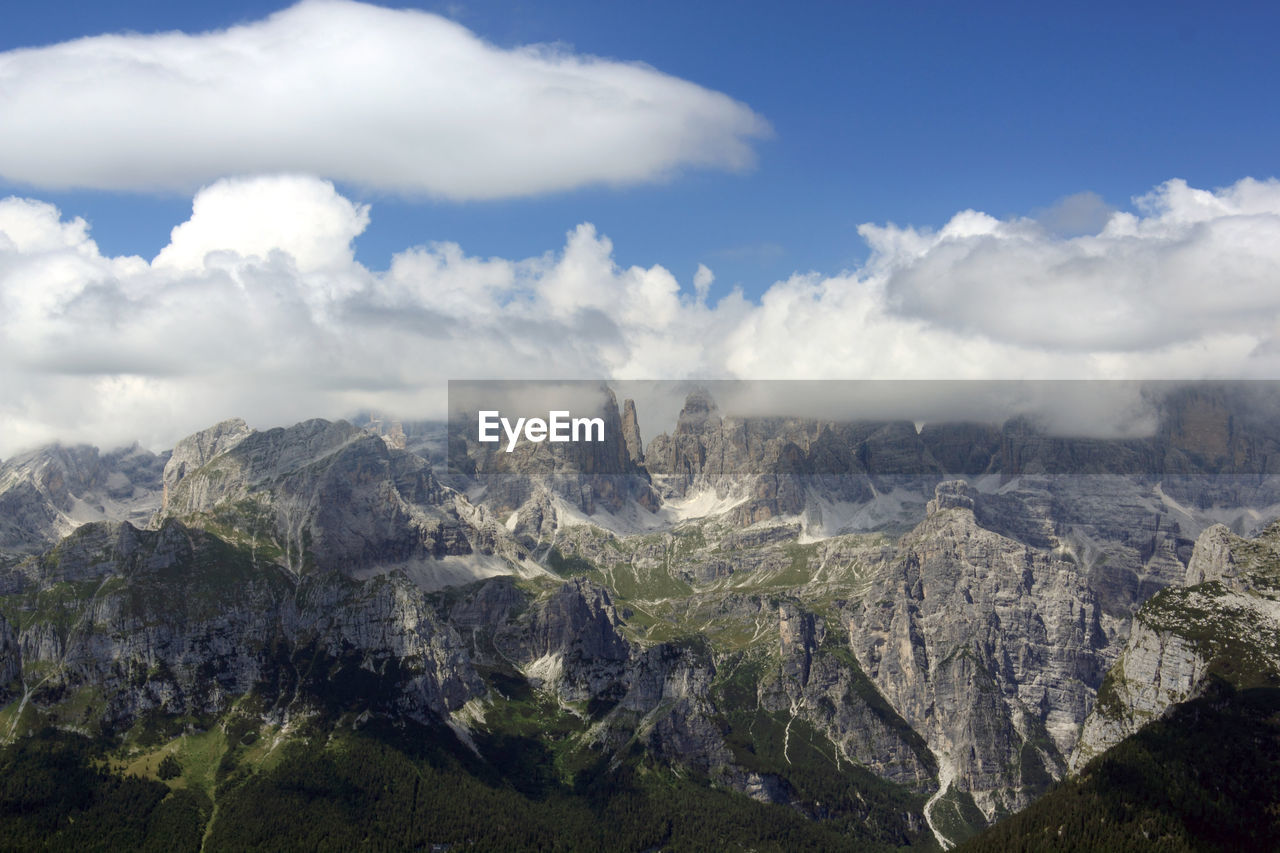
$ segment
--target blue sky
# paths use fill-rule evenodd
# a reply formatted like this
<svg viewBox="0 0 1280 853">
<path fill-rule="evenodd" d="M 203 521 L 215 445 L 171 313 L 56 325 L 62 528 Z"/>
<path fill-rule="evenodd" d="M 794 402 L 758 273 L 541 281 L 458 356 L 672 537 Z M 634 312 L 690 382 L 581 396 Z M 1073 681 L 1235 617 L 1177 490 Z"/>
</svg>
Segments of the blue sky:
<svg viewBox="0 0 1280 853">
<path fill-rule="evenodd" d="M 392 252 L 417 243 L 447 239 L 480 256 L 528 257 L 560 246 L 565 231 L 587 220 L 612 238 L 619 263 L 662 264 L 684 281 L 701 262 L 717 272 L 717 290 L 738 282 L 752 296 L 794 271 L 836 272 L 862 262 L 867 251 L 855 228 L 865 222 L 941 226 L 955 212 L 969 207 L 1001 217 L 1028 215 L 1072 194 L 1091 191 L 1116 208 L 1171 177 L 1206 189 L 1275 174 L 1280 112 L 1267 107 L 1280 82 L 1273 35 L 1280 30 L 1280 8 L 1267 4 L 1141 3 L 1126 4 L 922 3 L 461 2 L 384 4 L 443 12 L 499 47 L 561 41 L 581 53 L 644 63 L 741 100 L 773 125 L 773 137 L 757 142 L 758 165 L 746 174 L 687 168 L 670 180 L 625 188 L 593 187 L 519 200 L 440 202 L 338 185 L 373 208 L 371 226 L 357 241 L 359 259 L 382 268 Z M 260 19 L 287 4 L 232 2 L 210 4 L 53 2 L 12 8 L 0 33 L 0 49 L 44 45 L 103 32 L 202 31 Z M 88 219 L 104 252 L 153 255 L 190 208 L 189 194 L 51 192 L 7 182 L 0 194 L 36 195 Z"/>
<path fill-rule="evenodd" d="M 779 3 L 461 2 L 379 6 L 347 0 L 302 0 L 298 5 L 50 2 L 9 9 L 0 37 L 0 436 L 0 455 L 53 439 L 160 446 L 234 414 L 260 427 L 372 409 L 407 418 L 440 416 L 448 378 L 1280 378 L 1280 145 L 1278 8 L 1267 4 Z"/>
</svg>

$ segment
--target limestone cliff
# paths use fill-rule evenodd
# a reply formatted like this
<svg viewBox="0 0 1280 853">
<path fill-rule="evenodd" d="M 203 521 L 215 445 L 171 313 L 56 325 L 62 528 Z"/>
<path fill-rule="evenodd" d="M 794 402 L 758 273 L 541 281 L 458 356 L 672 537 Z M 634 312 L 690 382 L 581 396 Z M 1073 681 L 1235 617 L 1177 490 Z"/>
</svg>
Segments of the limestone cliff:
<svg viewBox="0 0 1280 853">
<path fill-rule="evenodd" d="M 1135 615 L 1127 644 L 1098 691 L 1097 701 L 1085 724 L 1070 766 L 1076 769 L 1179 704 L 1195 697 L 1216 677 L 1237 687 L 1280 686 L 1280 524 L 1273 524 L 1252 540 L 1233 535 L 1224 525 L 1213 525 L 1200 536 L 1186 571 L 1186 586 L 1167 588 L 1147 601 Z"/>
<path fill-rule="evenodd" d="M 885 571 L 846 616 L 849 641 L 860 663 L 897 712 L 923 736 L 958 789 L 969 793 L 988 817 L 1024 806 L 1049 779 L 1060 777 L 1108 661 L 1108 639 L 1084 569 L 1072 560 L 1004 537 L 978 526 L 973 509 L 975 494 L 960 482 L 940 483 L 926 519 L 901 540 Z"/>
</svg>

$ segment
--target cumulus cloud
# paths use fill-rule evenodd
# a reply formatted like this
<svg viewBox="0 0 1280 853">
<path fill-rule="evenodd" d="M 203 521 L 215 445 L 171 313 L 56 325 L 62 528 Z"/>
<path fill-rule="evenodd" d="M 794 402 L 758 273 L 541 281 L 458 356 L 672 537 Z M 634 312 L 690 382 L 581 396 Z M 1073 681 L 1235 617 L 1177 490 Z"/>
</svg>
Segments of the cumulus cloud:
<svg viewBox="0 0 1280 853">
<path fill-rule="evenodd" d="M 525 196 L 595 184 L 632 184 L 660 179 L 685 166 L 743 170 L 754 163 L 753 141 L 770 133 L 766 121 L 732 98 L 641 65 L 576 54 L 561 47 L 536 45 L 507 50 L 488 44 L 460 25 L 437 15 L 339 0 L 307 0 L 262 20 L 216 32 L 106 35 L 0 54 L 0 176 L 39 187 L 190 190 L 226 175 L 302 171 L 377 189 L 461 199 Z"/>
<path fill-rule="evenodd" d="M 233 250 L 240 255 L 264 258 L 277 250 L 289 256 L 300 273 L 349 266 L 354 259 L 353 240 L 369 225 L 369 206 L 354 204 L 338 194 L 332 185 L 301 176 L 271 176 L 252 179 L 225 180 L 204 189 L 195 197 L 191 219 L 172 230 L 169 243 L 154 260 L 157 267 L 178 270 L 199 270 L 206 266 L 210 252 Z"/>
<path fill-rule="evenodd" d="M 197 193 L 190 216 L 155 259 L 104 256 L 83 223 L 40 201 L 9 198 L 0 203 L 0 455 L 55 438 L 110 444 L 137 439 L 159 448 L 196 429 L 235 414 L 263 426 L 375 408 L 408 418 L 442 416 L 447 378 L 1142 378 L 1280 378 L 1280 182 L 1248 180 L 1211 192 L 1171 180 L 1136 201 L 1136 213 L 1112 212 L 1094 233 L 1067 238 L 1034 219 L 1001 221 L 976 211 L 959 212 L 939 230 L 866 224 L 861 230 L 872 251 L 864 266 L 835 275 L 799 274 L 774 284 L 756 301 L 735 290 L 712 302 L 706 298 L 714 273 L 702 265 L 684 286 L 664 267 L 618 266 L 610 240 L 585 222 L 569 231 L 562 248 L 531 259 L 476 258 L 454 243 L 408 247 L 383 271 L 368 270 L 352 256 L 351 244 L 371 214 L 315 177 L 273 176 L 222 180 Z"/>
<path fill-rule="evenodd" d="M 1136 200 L 1140 213 L 1113 213 L 1099 232 L 1067 239 L 1053 238 L 1034 220 L 1002 221 L 976 211 L 962 211 L 938 231 L 865 224 L 859 232 L 873 248 L 873 262 L 884 281 L 886 302 L 897 315 L 925 320 L 931 328 L 1007 342 L 1026 348 L 1085 352 L 1140 353 L 1179 345 L 1211 335 L 1245 336 L 1260 344 L 1274 336 L 1280 293 L 1275 287 L 1280 231 L 1280 182 L 1246 179 L 1218 193 L 1194 189 L 1175 179 Z"/>
</svg>

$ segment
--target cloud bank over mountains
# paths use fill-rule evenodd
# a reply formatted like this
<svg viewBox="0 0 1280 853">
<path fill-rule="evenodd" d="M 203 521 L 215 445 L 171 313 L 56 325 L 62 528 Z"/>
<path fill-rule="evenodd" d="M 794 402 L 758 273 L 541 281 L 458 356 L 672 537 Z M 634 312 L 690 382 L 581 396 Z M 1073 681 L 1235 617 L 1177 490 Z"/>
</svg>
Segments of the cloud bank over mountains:
<svg viewBox="0 0 1280 853">
<path fill-rule="evenodd" d="M 869 224 L 859 230 L 872 249 L 866 265 L 834 275 L 798 274 L 773 284 L 757 302 L 714 282 L 714 270 L 702 265 L 683 282 L 661 266 L 622 268 L 614 261 L 611 241 L 586 222 L 569 231 L 563 248 L 526 259 L 479 258 L 455 244 L 427 243 L 396 254 L 387 270 L 370 270 L 357 261 L 353 245 L 370 220 L 370 210 L 343 197 L 330 182 L 297 174 L 218 180 L 195 195 L 192 214 L 154 259 L 103 256 L 84 223 L 39 200 L 0 200 L 0 438 L 0 456 L 45 441 L 146 442 L 158 447 L 221 418 L 238 414 L 261 426 L 376 407 L 408 418 L 442 414 L 444 381 L 450 378 L 1280 378 L 1280 182 L 1248 180 L 1211 192 L 1172 179 L 1136 201 L 1136 213 L 1111 212 L 1095 232 L 1070 237 L 1035 219 L 1001 220 L 967 209 L 936 230 Z"/>
<path fill-rule="evenodd" d="M 261 20 L 214 32 L 102 35 L 49 46 L 0 53 L 0 176 L 27 186 L 121 190 L 175 190 L 187 193 L 227 175 L 300 171 L 377 190 L 460 200 L 527 196 L 591 185 L 628 185 L 665 179 L 683 168 L 749 169 L 755 162 L 753 143 L 771 133 L 767 121 L 730 97 L 639 64 L 582 56 L 555 44 L 500 49 L 443 16 L 338 0 L 306 0 Z"/>
</svg>

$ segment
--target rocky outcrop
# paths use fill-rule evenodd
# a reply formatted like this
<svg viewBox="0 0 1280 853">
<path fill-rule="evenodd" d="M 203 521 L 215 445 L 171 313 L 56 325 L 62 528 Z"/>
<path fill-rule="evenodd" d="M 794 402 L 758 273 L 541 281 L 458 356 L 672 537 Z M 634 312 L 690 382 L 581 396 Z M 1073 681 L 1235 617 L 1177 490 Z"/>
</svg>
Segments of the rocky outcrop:
<svg viewBox="0 0 1280 853">
<path fill-rule="evenodd" d="M 643 444 L 640 432 L 637 412 L 634 400 L 625 399 L 621 419 L 621 432 L 629 460 L 635 466 L 640 466 L 644 464 Z"/>
<path fill-rule="evenodd" d="M 13 626 L 0 613 L 0 701 L 6 701 L 14 694 L 13 684 L 20 678 L 22 663 L 18 638 Z"/>
<path fill-rule="evenodd" d="M 533 602 L 515 623 L 502 626 L 495 632 L 494 645 L 505 659 L 518 665 L 535 685 L 551 691 L 567 701 L 588 701 L 594 698 L 618 696 L 631 650 L 619 633 L 620 622 L 607 590 L 579 578 L 565 583 L 554 592 Z"/>
<path fill-rule="evenodd" d="M 398 573 L 375 577 L 322 611 L 310 608 L 299 612 L 295 636 L 313 641 L 336 658 L 335 650 L 341 650 L 358 672 L 377 673 L 397 712 L 412 718 L 444 717 L 472 698 L 487 693 L 487 686 L 474 670 L 469 655 L 457 632 L 437 615 L 416 584 Z"/>
<path fill-rule="evenodd" d="M 1186 587 L 1215 581 L 1231 592 L 1255 594 L 1265 598 L 1273 598 L 1280 589 L 1280 524 L 1273 523 L 1252 540 L 1233 534 L 1225 525 L 1219 524 L 1207 528 L 1196 541 L 1194 551 L 1187 565 L 1184 582 Z"/>
<path fill-rule="evenodd" d="M 163 471 L 163 505 L 167 510 L 171 492 L 186 475 L 202 467 L 215 457 L 229 451 L 254 432 L 241 418 L 232 418 L 180 440 L 176 445 Z"/>
<path fill-rule="evenodd" d="M 1230 588 L 1235 586 L 1239 580 L 1238 568 L 1236 564 L 1234 551 L 1243 540 L 1233 534 L 1225 525 L 1217 524 L 1205 530 L 1197 541 L 1194 551 L 1186 567 L 1184 586 L 1191 586 L 1211 581 L 1220 581 Z"/>
<path fill-rule="evenodd" d="M 1191 642 L 1178 634 L 1154 629 L 1139 617 L 1134 623 L 1125 649 L 1099 689 L 1095 707 L 1084 723 L 1078 744 L 1071 757 L 1070 766 L 1073 771 L 1079 770 L 1088 761 L 1137 731 L 1146 723 L 1161 716 L 1171 707 L 1192 697 L 1205 678 L 1208 664 Z"/>
<path fill-rule="evenodd" d="M 1155 719 L 1163 718 L 1174 706 L 1197 697 L 1214 678 L 1228 681 L 1233 687 L 1280 686 L 1280 525 L 1274 524 L 1253 540 L 1236 537 L 1223 525 L 1210 526 L 1198 539 L 1186 572 L 1187 586 L 1167 588 L 1146 602 L 1135 615 L 1127 644 L 1099 689 L 1096 704 L 1085 723 L 1070 766 L 1075 770 Z"/>
</svg>

